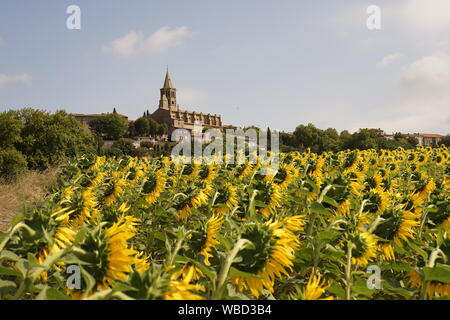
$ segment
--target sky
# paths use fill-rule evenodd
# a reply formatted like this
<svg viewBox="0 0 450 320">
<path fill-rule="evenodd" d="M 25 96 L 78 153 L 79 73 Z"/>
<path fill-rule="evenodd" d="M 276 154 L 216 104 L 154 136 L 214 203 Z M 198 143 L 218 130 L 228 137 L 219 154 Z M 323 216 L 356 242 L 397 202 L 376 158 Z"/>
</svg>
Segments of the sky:
<svg viewBox="0 0 450 320">
<path fill-rule="evenodd" d="M 450 134 L 450 0 L 345 0 L 229 0 L 225 1 L 193 0 L 154 1 L 86 0 L 0 0 L 0 111 L 30 107 L 53 111 L 63 109 L 72 113 L 92 113 L 111 112 L 113 108 L 132 119 L 138 118 L 145 110 L 156 111 L 167 65 L 177 92 L 177 101 L 182 109 L 221 115 L 223 123 L 241 126 L 254 125 L 292 132 L 297 125 L 312 123 L 323 130 L 329 127 L 353 132 L 361 128 L 380 128 L 387 132 Z M 66 10 L 71 4 L 80 7 L 80 29 L 68 29 L 66 23 L 73 13 Z M 371 30 L 366 26 L 373 12 L 366 13 L 370 4 L 380 8 L 380 29 Z"/>
</svg>

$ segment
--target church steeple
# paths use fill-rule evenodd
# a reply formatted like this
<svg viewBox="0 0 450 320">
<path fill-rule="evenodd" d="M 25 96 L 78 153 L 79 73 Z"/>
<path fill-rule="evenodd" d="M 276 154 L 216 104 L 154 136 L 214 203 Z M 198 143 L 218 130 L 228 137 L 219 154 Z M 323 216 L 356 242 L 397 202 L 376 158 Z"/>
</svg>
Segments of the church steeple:
<svg viewBox="0 0 450 320">
<path fill-rule="evenodd" d="M 163 88 L 173 88 L 172 81 L 171 81 L 168 69 L 167 67 L 166 74 Z"/>
<path fill-rule="evenodd" d="M 160 103 L 160 108 L 168 109 L 173 110 L 178 110 L 177 104 L 176 101 L 176 90 L 173 86 L 169 73 L 168 69 L 167 67 L 165 79 L 164 83 L 163 88 L 160 89 L 161 94 Z"/>
</svg>

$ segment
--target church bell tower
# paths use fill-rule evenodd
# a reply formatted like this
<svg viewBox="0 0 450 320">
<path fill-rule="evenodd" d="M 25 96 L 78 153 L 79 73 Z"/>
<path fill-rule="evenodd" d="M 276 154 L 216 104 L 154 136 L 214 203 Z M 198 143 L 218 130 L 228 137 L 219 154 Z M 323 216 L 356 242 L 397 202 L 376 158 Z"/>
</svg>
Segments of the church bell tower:
<svg viewBox="0 0 450 320">
<path fill-rule="evenodd" d="M 160 91 L 161 95 L 160 99 L 160 103 L 159 107 L 165 109 L 174 110 L 178 110 L 177 104 L 176 101 L 176 89 L 173 87 L 171 79 L 167 68 L 164 84 L 162 89 L 161 87 Z"/>
</svg>

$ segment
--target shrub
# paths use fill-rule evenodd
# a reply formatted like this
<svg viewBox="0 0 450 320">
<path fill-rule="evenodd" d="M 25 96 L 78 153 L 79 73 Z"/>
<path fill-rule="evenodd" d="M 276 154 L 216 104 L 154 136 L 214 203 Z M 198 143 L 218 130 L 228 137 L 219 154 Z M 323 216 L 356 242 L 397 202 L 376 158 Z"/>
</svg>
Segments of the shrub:
<svg viewBox="0 0 450 320">
<path fill-rule="evenodd" d="M 111 147 L 111 149 L 114 148 L 121 150 L 122 154 L 125 155 L 132 155 L 134 150 L 136 149 L 132 142 L 125 140 L 120 140 L 115 142 L 114 142 Z"/>
<path fill-rule="evenodd" d="M 146 148 L 150 149 L 153 148 L 154 144 L 153 142 L 149 141 L 144 141 L 140 142 L 140 147 L 142 148 Z"/>
<path fill-rule="evenodd" d="M 0 182 L 8 181 L 9 180 L 13 180 L 20 174 L 27 171 L 27 162 L 25 158 L 22 153 L 13 148 L 8 148 L 4 149 L 0 149 Z"/>
<path fill-rule="evenodd" d="M 150 150 L 149 150 L 145 148 L 137 148 L 132 152 L 132 156 L 139 157 L 139 158 L 148 156 L 150 154 Z"/>
</svg>

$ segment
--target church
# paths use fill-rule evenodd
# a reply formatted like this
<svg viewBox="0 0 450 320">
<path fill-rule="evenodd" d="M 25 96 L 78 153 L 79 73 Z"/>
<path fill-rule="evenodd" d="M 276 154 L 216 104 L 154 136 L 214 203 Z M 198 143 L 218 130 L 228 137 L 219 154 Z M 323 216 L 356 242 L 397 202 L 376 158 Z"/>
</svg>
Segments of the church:
<svg viewBox="0 0 450 320">
<path fill-rule="evenodd" d="M 169 138 L 174 129 L 186 129 L 190 131 L 194 130 L 194 124 L 202 125 L 203 129 L 208 129 L 215 128 L 221 130 L 223 129 L 221 116 L 217 115 L 205 114 L 200 112 L 181 110 L 177 102 L 176 88 L 173 85 L 168 70 L 167 70 L 164 82 L 163 88 L 160 89 L 160 97 L 159 106 L 157 110 L 151 114 L 151 118 L 152 118 L 159 123 L 165 123 L 168 127 Z"/>
</svg>

